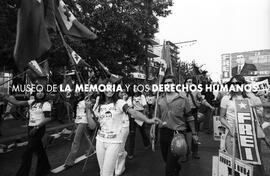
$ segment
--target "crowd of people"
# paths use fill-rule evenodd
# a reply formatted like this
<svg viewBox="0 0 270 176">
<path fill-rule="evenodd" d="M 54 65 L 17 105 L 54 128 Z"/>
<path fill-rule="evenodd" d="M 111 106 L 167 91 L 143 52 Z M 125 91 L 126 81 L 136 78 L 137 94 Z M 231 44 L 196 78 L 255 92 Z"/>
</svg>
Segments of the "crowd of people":
<svg viewBox="0 0 270 176">
<path fill-rule="evenodd" d="M 70 151 L 63 165 L 67 170 L 73 166 L 81 143 L 82 136 L 85 136 L 89 145 L 89 150 L 87 155 L 96 151 L 97 158 L 101 176 L 121 176 L 127 169 L 125 163 L 126 158 L 132 159 L 136 156 L 135 151 L 135 141 L 137 128 L 139 129 L 145 149 L 151 149 L 151 144 L 150 139 L 155 139 L 155 144 L 159 141 L 161 155 L 165 164 L 165 176 L 178 176 L 181 168 L 181 162 L 188 162 L 190 154 L 193 159 L 200 159 L 199 151 L 199 147 L 202 142 L 199 137 L 202 130 L 209 134 L 213 134 L 213 124 L 212 117 L 216 112 L 220 113 L 220 121 L 224 126 L 228 134 L 223 150 L 232 155 L 232 144 L 230 136 L 234 135 L 232 130 L 235 118 L 235 113 L 234 99 L 249 99 L 252 105 L 257 111 L 260 121 L 256 121 L 260 127 L 266 115 L 263 109 L 264 105 L 261 100 L 260 97 L 251 92 L 219 92 L 216 96 L 211 92 L 167 92 L 159 93 L 159 98 L 156 99 L 158 93 L 149 92 L 145 93 L 124 89 L 120 92 L 106 91 L 95 94 L 82 92 L 77 95 L 74 105 L 69 105 L 66 115 L 71 116 L 73 115 L 76 128 Z M 51 120 L 51 115 L 52 109 L 51 104 L 46 98 L 46 92 L 36 92 L 30 100 L 26 101 L 19 101 L 8 95 L 0 94 L 5 100 L 17 106 L 28 106 L 29 115 L 28 132 L 28 145 L 23 155 L 21 166 L 16 174 L 19 176 L 28 176 L 31 166 L 32 156 L 35 152 L 38 158 L 36 174 L 38 176 L 49 174 L 51 168 L 44 148 L 41 140 L 44 135 L 46 126 Z M 246 84 L 244 77 L 239 75 L 234 75 L 229 82 L 230 85 L 241 84 Z M 164 77 L 162 84 L 177 84 L 175 76 L 169 75 Z M 199 84 L 193 77 L 186 77 L 184 84 Z M 264 175 L 263 163 L 261 166 L 257 166 L 254 172 L 260 175 Z M 102 84 L 121 84 L 109 79 L 105 79 Z M 62 123 L 64 118 L 59 111 L 56 115 L 57 119 Z M 94 137 L 91 139 L 87 129 L 94 131 Z M 63 103 L 58 100 L 56 108 L 63 107 Z M 175 139 L 180 141 L 180 146 L 174 144 Z M 191 133 L 191 139 L 189 137 L 188 133 Z M 235 156 L 239 158 L 239 152 Z M 187 142 L 191 140 L 191 145 Z M 205 82 L 206 85 L 211 82 Z M 259 140 L 258 146 L 262 140 Z"/>
</svg>

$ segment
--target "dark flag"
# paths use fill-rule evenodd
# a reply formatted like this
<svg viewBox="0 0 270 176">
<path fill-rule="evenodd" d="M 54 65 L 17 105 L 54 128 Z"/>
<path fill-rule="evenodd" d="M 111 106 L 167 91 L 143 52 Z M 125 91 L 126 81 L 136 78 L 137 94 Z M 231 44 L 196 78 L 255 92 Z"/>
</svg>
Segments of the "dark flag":
<svg viewBox="0 0 270 176">
<path fill-rule="evenodd" d="M 75 65 L 80 66 L 84 66 L 90 68 L 91 68 L 89 64 L 76 53 L 68 44 L 67 47 L 68 53 L 71 58 L 71 62 Z"/>
<path fill-rule="evenodd" d="M 14 50 L 14 56 L 15 62 L 19 70 L 23 71 L 27 65 L 29 61 L 39 58 L 40 56 L 50 48 L 51 44 L 49 36 L 46 27 L 44 17 L 44 7 L 43 0 L 21 0 L 19 4 L 18 16 L 17 23 L 17 31 L 16 42 Z"/>
<path fill-rule="evenodd" d="M 115 83 L 116 82 L 120 81 L 123 77 L 119 75 L 112 74 L 106 66 L 98 60 L 97 60 L 99 65 L 100 65 L 101 68 L 103 72 L 104 72 L 106 77 L 110 79 L 111 81 Z"/>
<path fill-rule="evenodd" d="M 166 44 L 166 42 L 164 41 L 161 53 L 161 59 L 165 60 L 167 65 L 167 69 L 165 73 L 171 75 L 173 75 L 172 61 L 171 59 L 170 46 Z"/>
<path fill-rule="evenodd" d="M 68 8 L 68 6 L 61 0 L 55 0 L 55 16 L 61 30 L 63 34 L 67 35 L 73 38 L 74 39 L 95 39 L 97 38 L 96 34 L 95 34 L 77 20 L 76 18 L 71 12 Z"/>
</svg>

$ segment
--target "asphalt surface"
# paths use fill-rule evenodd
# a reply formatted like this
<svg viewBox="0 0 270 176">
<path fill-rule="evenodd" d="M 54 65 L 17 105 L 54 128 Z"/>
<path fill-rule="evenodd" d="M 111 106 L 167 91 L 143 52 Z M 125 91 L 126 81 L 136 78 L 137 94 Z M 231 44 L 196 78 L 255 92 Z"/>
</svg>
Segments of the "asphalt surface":
<svg viewBox="0 0 270 176">
<path fill-rule="evenodd" d="M 161 154 L 158 148 L 156 152 L 152 152 L 149 148 L 149 150 L 145 150 L 142 144 L 142 140 L 140 134 L 137 134 L 136 139 L 136 146 L 135 155 L 134 159 L 130 160 L 127 159 L 126 166 L 126 171 L 123 176 L 164 176 L 164 164 L 162 160 Z M 218 154 L 218 147 L 219 143 L 214 141 L 212 135 L 201 132 L 200 135 L 200 140 L 202 143 L 199 148 L 201 158 L 199 160 L 195 160 L 190 158 L 189 162 L 182 164 L 182 168 L 180 174 L 182 176 L 212 176 L 212 156 Z M 61 138 L 52 143 L 47 149 L 47 153 L 49 158 L 52 169 L 57 167 L 63 164 L 67 155 L 68 155 L 72 141 Z M 21 157 L 23 152 L 25 148 L 22 147 L 8 153 L 0 154 L 0 176 L 8 176 L 15 175 L 20 165 L 21 161 Z M 96 155 L 92 156 L 94 157 L 89 158 L 86 167 L 86 169 L 83 173 L 82 170 L 85 160 L 77 164 L 71 168 L 60 173 L 56 174 L 50 174 L 48 175 L 61 176 L 99 176 L 99 169 L 96 157 Z M 264 153 L 263 155 L 267 172 L 270 173 L 270 151 L 264 145 L 263 148 Z M 88 147 L 86 142 L 83 138 L 81 148 L 78 154 L 79 157 L 84 154 Z M 33 159 L 31 172 L 30 175 L 34 175 L 35 166 L 36 162 L 35 156 Z"/>
</svg>

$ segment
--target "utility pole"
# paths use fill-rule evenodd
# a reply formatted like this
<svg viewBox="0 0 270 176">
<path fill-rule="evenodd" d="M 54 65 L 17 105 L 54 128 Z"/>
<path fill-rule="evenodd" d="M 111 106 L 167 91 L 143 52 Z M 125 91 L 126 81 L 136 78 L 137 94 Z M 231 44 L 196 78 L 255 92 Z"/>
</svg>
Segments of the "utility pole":
<svg viewBox="0 0 270 176">
<path fill-rule="evenodd" d="M 149 66 L 148 51 L 148 43 L 150 40 L 151 39 L 149 34 L 148 31 L 147 31 L 145 35 L 145 38 L 147 42 L 146 41 L 145 48 L 145 65 L 146 81 L 148 81 L 149 75 Z M 145 13 L 147 17 L 147 19 L 146 23 L 148 24 L 149 18 L 151 17 L 152 13 L 152 6 L 153 0 L 144 0 L 145 2 Z"/>
</svg>

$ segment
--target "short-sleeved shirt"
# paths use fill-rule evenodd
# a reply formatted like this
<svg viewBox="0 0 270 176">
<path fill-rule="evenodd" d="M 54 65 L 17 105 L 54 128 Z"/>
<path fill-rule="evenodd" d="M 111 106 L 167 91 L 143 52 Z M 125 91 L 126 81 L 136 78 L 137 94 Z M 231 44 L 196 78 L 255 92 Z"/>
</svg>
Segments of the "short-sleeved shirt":
<svg viewBox="0 0 270 176">
<path fill-rule="evenodd" d="M 186 122 L 194 120 L 194 117 L 190 115 L 191 113 L 190 114 L 191 109 L 188 101 L 186 97 L 179 95 L 178 95 L 169 103 L 167 103 L 166 96 L 164 95 L 158 99 L 157 117 L 160 118 L 163 122 L 167 123 L 163 126 L 173 130 L 185 131 L 186 129 Z"/>
<path fill-rule="evenodd" d="M 75 123 L 82 123 L 86 124 L 88 123 L 86 113 L 86 109 L 85 100 L 80 101 L 77 105 L 76 112 L 76 116 Z"/>
<path fill-rule="evenodd" d="M 31 107 L 30 105 L 29 114 L 30 114 L 29 119 L 29 124 L 27 125 L 31 126 L 35 126 L 37 125 L 45 119 L 44 112 L 47 111 L 51 111 L 51 104 L 48 102 L 37 102 L 39 103 L 34 103 Z M 29 102 L 31 101 L 27 101 Z M 32 103 L 28 103 L 30 104 Z"/>
<path fill-rule="evenodd" d="M 147 103 L 151 105 L 155 104 L 155 98 L 156 100 L 155 96 L 147 96 L 146 99 Z"/>
<path fill-rule="evenodd" d="M 236 109 L 234 100 L 237 99 L 241 100 L 244 99 L 249 99 L 250 101 L 251 106 L 254 105 L 259 104 L 261 103 L 256 100 L 257 99 L 251 98 L 243 98 L 240 94 L 240 96 L 233 97 L 232 100 L 230 95 L 226 95 L 222 98 L 221 102 L 220 107 L 226 109 L 226 119 L 231 127 L 232 125 L 233 127 L 234 121 L 236 118 Z"/>
<path fill-rule="evenodd" d="M 100 142 L 117 143 L 122 143 L 121 131 L 123 127 L 123 120 L 126 116 L 126 112 L 124 112 L 124 109 L 128 110 L 127 109 L 127 103 L 123 100 L 119 99 L 115 104 L 113 103 L 106 104 L 98 106 L 94 111 L 97 117 L 100 124 L 100 129 L 98 132 L 97 136 L 97 140 L 102 141 Z"/>
</svg>

